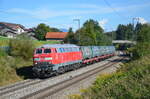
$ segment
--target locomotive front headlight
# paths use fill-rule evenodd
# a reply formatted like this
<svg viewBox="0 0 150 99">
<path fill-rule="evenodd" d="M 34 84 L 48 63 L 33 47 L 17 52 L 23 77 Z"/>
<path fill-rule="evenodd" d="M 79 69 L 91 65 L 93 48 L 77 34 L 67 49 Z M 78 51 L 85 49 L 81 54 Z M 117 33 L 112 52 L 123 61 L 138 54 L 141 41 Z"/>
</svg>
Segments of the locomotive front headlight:
<svg viewBox="0 0 150 99">
<path fill-rule="evenodd" d="M 34 58 L 34 61 L 40 61 L 40 58 Z"/>
<path fill-rule="evenodd" d="M 48 58 L 43 58 L 46 60 L 52 60 L 52 57 L 46 57 Z"/>
</svg>

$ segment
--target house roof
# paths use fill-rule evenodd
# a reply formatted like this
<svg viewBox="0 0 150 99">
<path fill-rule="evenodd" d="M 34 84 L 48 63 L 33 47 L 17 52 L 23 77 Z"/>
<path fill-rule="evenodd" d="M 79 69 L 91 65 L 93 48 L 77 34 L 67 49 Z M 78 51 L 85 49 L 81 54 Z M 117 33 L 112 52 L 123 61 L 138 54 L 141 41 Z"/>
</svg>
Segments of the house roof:
<svg viewBox="0 0 150 99">
<path fill-rule="evenodd" d="M 0 24 L 1 24 L 11 29 L 16 30 L 18 28 L 22 28 L 23 29 L 25 27 L 19 24 L 10 23 L 4 22 L 0 22 Z"/>
<path fill-rule="evenodd" d="M 45 35 L 46 40 L 48 38 L 56 38 L 63 39 L 67 36 L 68 32 L 47 32 L 46 37 Z"/>
</svg>

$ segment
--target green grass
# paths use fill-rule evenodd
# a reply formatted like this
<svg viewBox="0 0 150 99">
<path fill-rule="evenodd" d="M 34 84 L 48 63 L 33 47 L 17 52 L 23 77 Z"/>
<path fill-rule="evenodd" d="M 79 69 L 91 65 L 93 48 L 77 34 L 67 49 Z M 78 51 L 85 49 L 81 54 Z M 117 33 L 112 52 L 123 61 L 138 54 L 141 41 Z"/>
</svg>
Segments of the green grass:
<svg viewBox="0 0 150 99">
<path fill-rule="evenodd" d="M 9 39 L 5 37 L 0 36 L 0 46 L 8 46 L 9 42 Z"/>
<path fill-rule="evenodd" d="M 33 41 L 36 47 L 37 47 L 44 44 L 59 44 L 61 42 L 59 41 L 41 41 L 35 40 Z M 4 37 L 0 36 L 0 46 L 9 46 L 9 40 L 11 39 Z"/>
<path fill-rule="evenodd" d="M 61 42 L 59 41 L 40 41 L 34 40 L 35 46 L 39 46 L 45 44 L 59 44 Z"/>
<path fill-rule="evenodd" d="M 118 72 L 111 74 L 107 74 L 98 76 L 96 80 L 93 84 L 92 86 L 87 89 L 82 90 L 82 94 L 80 95 L 69 95 L 70 99 L 146 99 L 150 98 L 150 77 L 150 56 L 146 56 L 144 57 L 133 61 L 124 65 Z"/>
</svg>

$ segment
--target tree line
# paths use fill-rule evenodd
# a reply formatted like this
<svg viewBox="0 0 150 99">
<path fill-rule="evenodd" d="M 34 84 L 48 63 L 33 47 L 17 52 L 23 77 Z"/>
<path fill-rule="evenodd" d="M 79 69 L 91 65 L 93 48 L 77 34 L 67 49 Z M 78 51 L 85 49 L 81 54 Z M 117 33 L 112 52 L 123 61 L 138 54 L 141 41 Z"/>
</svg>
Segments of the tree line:
<svg viewBox="0 0 150 99">
<path fill-rule="evenodd" d="M 98 23 L 97 21 L 90 19 L 86 21 L 81 28 L 74 32 L 73 32 L 71 27 L 69 30 L 68 35 L 65 39 L 64 42 L 67 43 L 71 43 L 81 45 L 87 46 L 90 45 L 111 45 L 111 38 L 107 35 L 104 33 L 104 31 Z"/>
<path fill-rule="evenodd" d="M 63 42 L 66 43 L 68 43 L 80 45 L 111 45 L 112 40 L 126 40 L 137 41 L 137 43 L 142 42 L 149 42 L 150 40 L 150 25 L 148 24 L 143 24 L 137 23 L 134 27 L 134 25 L 130 23 L 126 25 L 120 23 L 115 31 L 108 32 L 104 32 L 104 31 L 98 23 L 99 22 L 92 19 L 89 19 L 84 23 L 82 27 L 74 32 L 72 29 L 73 28 L 69 28 L 67 37 L 65 38 Z M 62 32 L 59 29 L 50 27 L 48 25 L 41 23 L 43 24 L 39 24 L 36 28 L 34 28 L 35 35 L 37 39 L 41 40 L 45 40 L 45 36 L 47 32 Z"/>
<path fill-rule="evenodd" d="M 104 33 L 104 31 L 100 26 L 97 21 L 91 19 L 89 20 L 88 20 L 84 23 L 82 27 L 74 32 L 73 32 L 72 28 L 69 28 L 67 37 L 65 38 L 63 42 L 66 43 L 68 43 L 80 45 L 110 45 L 111 43 L 111 37 L 110 37 Z M 60 30 L 56 28 L 52 28 L 47 25 L 42 23 L 43 24 L 39 24 L 35 29 L 34 27 L 35 37 L 39 40 L 45 40 L 45 36 L 47 32 L 61 32 Z"/>
<path fill-rule="evenodd" d="M 137 23 L 135 27 L 134 25 L 130 23 L 126 25 L 122 24 L 119 24 L 116 30 L 116 31 L 109 32 L 109 34 L 114 35 L 112 36 L 114 40 L 124 40 L 139 41 L 140 39 L 144 39 L 140 37 L 144 35 L 145 34 L 141 34 L 141 30 L 146 27 L 150 25 L 149 24 L 145 24 Z M 142 33 L 144 33 L 143 31 Z"/>
</svg>

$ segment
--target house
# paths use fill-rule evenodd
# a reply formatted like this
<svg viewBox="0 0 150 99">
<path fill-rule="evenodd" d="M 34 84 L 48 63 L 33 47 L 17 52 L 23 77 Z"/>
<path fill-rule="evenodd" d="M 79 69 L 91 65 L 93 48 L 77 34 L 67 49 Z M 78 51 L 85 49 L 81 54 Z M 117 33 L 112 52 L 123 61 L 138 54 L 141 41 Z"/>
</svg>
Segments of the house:
<svg viewBox="0 0 150 99">
<path fill-rule="evenodd" d="M 59 41 L 63 41 L 64 39 L 68 34 L 68 32 L 47 32 L 45 37 L 47 41 L 48 40 L 52 40 Z"/>
<path fill-rule="evenodd" d="M 25 32 L 26 32 L 24 29 L 25 27 L 19 24 L 10 23 L 4 22 L 0 22 L 0 35 L 5 36 L 11 38 L 16 37 L 16 36 Z"/>
</svg>

